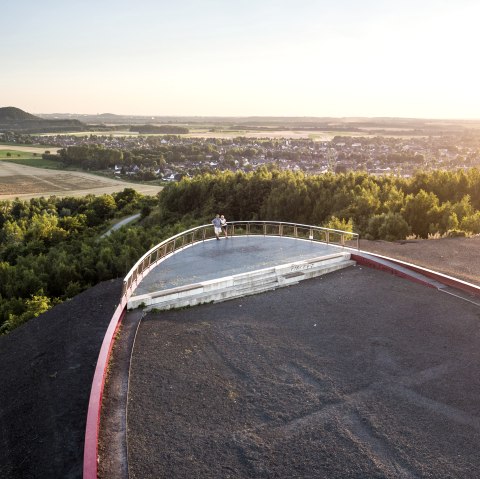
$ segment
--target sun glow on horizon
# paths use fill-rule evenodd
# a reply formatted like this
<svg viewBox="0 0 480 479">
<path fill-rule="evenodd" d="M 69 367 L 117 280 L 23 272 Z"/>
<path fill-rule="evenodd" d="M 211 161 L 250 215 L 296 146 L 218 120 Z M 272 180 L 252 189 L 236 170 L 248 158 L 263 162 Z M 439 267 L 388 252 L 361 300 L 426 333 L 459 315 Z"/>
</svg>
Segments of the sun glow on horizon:
<svg viewBox="0 0 480 479">
<path fill-rule="evenodd" d="M 288 2 L 264 0 L 227 6 L 215 0 L 208 0 L 199 5 L 191 0 L 178 5 L 142 0 L 136 2 L 151 14 L 146 15 L 128 3 L 108 0 L 99 5 L 87 0 L 95 9 L 95 17 L 85 8 L 81 9 L 53 0 L 58 8 L 54 11 L 30 2 L 30 10 L 10 5 L 6 7 L 7 18 L 24 20 L 26 29 L 21 34 L 8 22 L 0 50 L 2 69 L 0 106 L 14 105 L 35 113 L 63 112 L 92 113 L 107 111 L 121 114 L 195 116 L 364 116 L 478 119 L 480 115 L 480 96 L 476 93 L 480 80 L 480 68 L 475 56 L 480 34 L 476 24 L 480 14 L 480 5 L 470 0 L 460 0 L 455 5 L 441 0 L 406 1 L 401 4 L 370 0 L 361 6 L 352 1 L 342 0 L 336 4 L 301 0 L 294 6 Z M 41 34 L 29 37 L 34 25 L 44 24 L 49 18 L 59 28 L 42 30 Z"/>
</svg>

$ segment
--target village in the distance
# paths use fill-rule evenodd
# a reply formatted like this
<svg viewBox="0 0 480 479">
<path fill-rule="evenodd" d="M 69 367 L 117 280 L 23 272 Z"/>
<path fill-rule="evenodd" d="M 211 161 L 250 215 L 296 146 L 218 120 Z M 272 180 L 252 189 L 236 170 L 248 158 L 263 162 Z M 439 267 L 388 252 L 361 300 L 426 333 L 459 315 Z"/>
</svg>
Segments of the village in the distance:
<svg viewBox="0 0 480 479">
<path fill-rule="evenodd" d="M 218 118 L 126 117 L 108 114 L 95 116 L 45 115 L 42 133 L 30 132 L 21 128 L 9 131 L 0 129 L 0 141 L 11 144 L 44 146 L 49 149 L 47 156 L 54 157 L 52 149 L 64 151 L 63 160 L 75 149 L 78 158 L 79 148 L 115 151 L 108 161 L 91 162 L 92 153 L 88 164 L 76 165 L 89 170 L 104 170 L 113 176 L 146 181 L 174 181 L 186 176 L 218 171 L 253 171 L 265 164 L 283 170 L 302 171 L 308 174 L 341 173 L 352 171 L 363 171 L 370 174 L 409 177 L 418 171 L 467 169 L 480 166 L 480 126 L 477 122 L 428 120 L 379 119 Z M 78 132 L 61 132 L 61 121 L 69 122 L 68 128 L 77 127 Z M 48 122 L 56 125 L 58 131 L 49 131 L 50 127 Z"/>
</svg>

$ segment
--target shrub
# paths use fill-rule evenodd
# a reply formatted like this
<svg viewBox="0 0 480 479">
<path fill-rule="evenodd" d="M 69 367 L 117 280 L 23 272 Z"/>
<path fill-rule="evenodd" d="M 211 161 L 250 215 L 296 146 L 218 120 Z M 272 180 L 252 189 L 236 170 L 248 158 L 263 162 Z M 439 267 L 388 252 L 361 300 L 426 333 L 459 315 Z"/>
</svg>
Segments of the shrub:
<svg viewBox="0 0 480 479">
<path fill-rule="evenodd" d="M 373 216 L 369 221 L 366 235 L 367 239 L 383 239 L 389 241 L 401 240 L 406 238 L 410 231 L 410 229 L 404 218 L 398 213 L 381 213 L 383 214 Z"/>
<path fill-rule="evenodd" d="M 453 238 L 461 237 L 465 237 L 467 236 L 465 231 L 453 229 L 448 231 L 447 230 L 446 237 Z"/>
</svg>

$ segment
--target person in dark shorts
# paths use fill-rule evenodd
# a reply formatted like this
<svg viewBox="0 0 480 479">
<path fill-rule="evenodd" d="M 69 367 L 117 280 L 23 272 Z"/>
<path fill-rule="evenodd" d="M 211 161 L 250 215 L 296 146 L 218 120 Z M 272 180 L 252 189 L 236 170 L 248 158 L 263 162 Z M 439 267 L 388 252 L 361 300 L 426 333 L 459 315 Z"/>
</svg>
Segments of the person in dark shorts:
<svg viewBox="0 0 480 479">
<path fill-rule="evenodd" d="M 222 231 L 221 222 L 219 214 L 218 213 L 212 221 L 212 223 L 214 227 L 214 232 L 217 240 L 221 239 L 220 238 L 219 235 L 220 235 Z"/>
</svg>

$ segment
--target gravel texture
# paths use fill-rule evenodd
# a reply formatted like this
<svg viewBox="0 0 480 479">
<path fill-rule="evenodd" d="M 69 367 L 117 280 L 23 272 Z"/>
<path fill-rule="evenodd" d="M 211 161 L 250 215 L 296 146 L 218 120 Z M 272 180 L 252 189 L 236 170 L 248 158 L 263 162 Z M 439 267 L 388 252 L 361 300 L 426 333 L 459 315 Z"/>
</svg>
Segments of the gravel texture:
<svg viewBox="0 0 480 479">
<path fill-rule="evenodd" d="M 132 361 L 128 410 L 129 469 L 131 478 L 414 478 L 477 478 L 480 467 L 480 408 L 478 400 L 480 396 L 480 307 L 438 291 L 379 271 L 357 266 L 269 293 L 189 309 L 148 314 L 138 330 Z"/>
<path fill-rule="evenodd" d="M 449 275 L 480 286 L 480 234 L 470 238 L 445 238 L 425 240 L 410 240 L 393 242 L 360 240 L 360 249 L 365 251 L 387 256 L 411 263 Z"/>
<path fill-rule="evenodd" d="M 0 337 L 1 390 L 0 395 L 0 478 L 74 479 L 82 477 L 84 435 L 91 384 L 98 355 L 103 338 L 121 293 L 122 281 L 117 280 L 102 283 L 30 321 L 8 335 Z"/>
<path fill-rule="evenodd" d="M 480 464 L 475 450 L 479 444 L 479 310 L 446 295 L 379 272 L 357 268 L 269 294 L 149 317 L 142 327 L 135 362 L 132 411 L 147 400 L 148 419 L 145 430 L 131 423 L 131 477 L 477 477 Z M 121 293 L 121 280 L 102 283 L 31 321 L 0 340 L 1 387 L 0 394 L 0 478 L 79 478 L 82 474 L 84 433 L 91 382 L 103 337 Z M 418 240 L 400 243 L 362 242 L 361 249 L 413 262 L 480 285 L 480 237 L 466 239 Z M 148 333 L 156 349 L 141 350 Z M 371 276 L 385 278 L 379 285 L 370 282 Z M 142 453 L 151 460 L 139 466 Z M 390 300 L 393 293 L 401 298 L 400 304 Z M 356 304 L 353 317 L 346 306 Z M 145 380 L 145 395 L 137 387 Z M 317 336 L 321 324 L 324 337 Z M 142 353 L 148 362 L 141 365 Z M 346 278 L 363 272 L 348 282 Z"/>
</svg>

